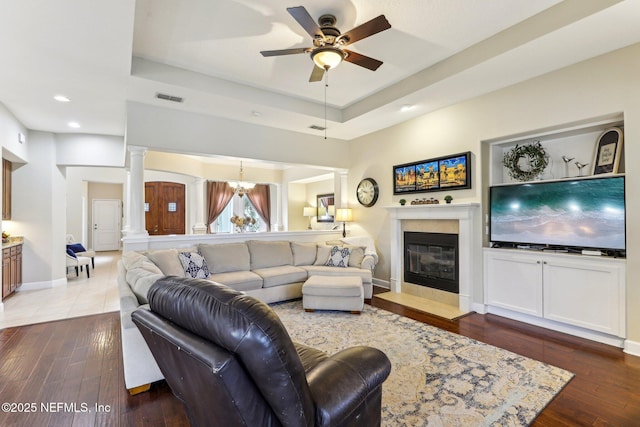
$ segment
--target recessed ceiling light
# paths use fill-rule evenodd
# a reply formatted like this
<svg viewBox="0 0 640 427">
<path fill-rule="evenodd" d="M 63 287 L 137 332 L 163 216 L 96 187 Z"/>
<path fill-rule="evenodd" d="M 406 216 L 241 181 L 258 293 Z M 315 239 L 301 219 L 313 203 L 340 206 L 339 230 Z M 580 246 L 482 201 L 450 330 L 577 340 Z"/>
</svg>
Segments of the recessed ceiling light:
<svg viewBox="0 0 640 427">
<path fill-rule="evenodd" d="M 408 104 L 406 104 L 402 106 L 400 110 L 402 111 L 400 112 L 406 112 L 412 109 L 415 106 Z"/>
<path fill-rule="evenodd" d="M 252 116 L 256 117 L 260 117 L 262 115 L 261 112 L 255 110 L 251 112 Z"/>
<path fill-rule="evenodd" d="M 72 121 L 70 122 L 68 122 L 68 126 L 72 128 L 80 128 L 80 124 L 78 122 Z"/>
<path fill-rule="evenodd" d="M 65 103 L 67 102 L 70 102 L 70 99 L 67 97 L 63 95 L 56 95 L 53 97 L 56 101 Z"/>
</svg>

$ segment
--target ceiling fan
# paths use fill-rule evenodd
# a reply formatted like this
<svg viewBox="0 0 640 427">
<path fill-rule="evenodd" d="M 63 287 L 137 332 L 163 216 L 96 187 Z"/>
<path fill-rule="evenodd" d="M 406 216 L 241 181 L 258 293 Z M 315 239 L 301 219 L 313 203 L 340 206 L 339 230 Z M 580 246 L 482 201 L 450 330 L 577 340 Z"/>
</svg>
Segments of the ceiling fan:
<svg viewBox="0 0 640 427">
<path fill-rule="evenodd" d="M 324 73 L 340 64 L 343 60 L 374 71 L 380 66 L 383 62 L 344 48 L 344 47 L 392 27 L 383 14 L 343 34 L 335 26 L 336 20 L 335 16 L 328 14 L 322 15 L 318 20 L 318 25 L 303 6 L 286 8 L 292 16 L 305 30 L 313 39 L 313 47 L 299 48 L 265 51 L 259 52 L 265 57 L 305 53 L 309 53 L 315 65 L 309 80 L 311 82 L 321 81 Z"/>
</svg>

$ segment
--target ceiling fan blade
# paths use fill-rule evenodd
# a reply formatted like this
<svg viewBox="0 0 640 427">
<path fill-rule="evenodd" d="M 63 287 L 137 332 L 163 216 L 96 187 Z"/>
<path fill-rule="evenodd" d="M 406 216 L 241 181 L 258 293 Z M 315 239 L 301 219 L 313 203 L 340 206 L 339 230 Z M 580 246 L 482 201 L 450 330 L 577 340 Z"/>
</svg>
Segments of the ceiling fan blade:
<svg viewBox="0 0 640 427">
<path fill-rule="evenodd" d="M 314 69 L 313 69 L 309 79 L 309 82 L 314 82 L 321 81 L 325 72 L 325 70 L 324 69 L 314 65 Z"/>
<path fill-rule="evenodd" d="M 390 28 L 392 27 L 384 15 L 381 15 L 339 36 L 338 42 L 345 46 Z"/>
<path fill-rule="evenodd" d="M 324 35 L 315 21 L 310 15 L 306 9 L 302 6 L 295 7 L 291 7 L 286 9 L 290 14 L 307 32 L 313 39 L 317 36 L 324 39 Z"/>
<path fill-rule="evenodd" d="M 343 49 L 347 54 L 344 60 L 351 63 L 355 64 L 373 71 L 376 71 L 383 63 L 383 62 L 367 56 L 360 54 L 356 52 L 345 49 Z"/>
<path fill-rule="evenodd" d="M 277 50 L 263 51 L 259 52 L 265 57 L 285 55 L 305 53 L 311 52 L 311 48 L 293 48 L 291 49 L 285 49 Z"/>
</svg>

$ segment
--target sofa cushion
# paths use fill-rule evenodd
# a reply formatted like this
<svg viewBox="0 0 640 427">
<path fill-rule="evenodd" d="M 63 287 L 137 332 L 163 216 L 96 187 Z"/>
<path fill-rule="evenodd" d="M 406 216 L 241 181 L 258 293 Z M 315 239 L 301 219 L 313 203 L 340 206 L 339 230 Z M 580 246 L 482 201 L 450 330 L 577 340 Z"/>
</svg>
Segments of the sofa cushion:
<svg viewBox="0 0 640 427">
<path fill-rule="evenodd" d="M 348 267 L 349 263 L 350 253 L 350 249 L 342 247 L 337 246 L 333 246 L 330 251 L 330 254 L 326 264 L 328 266 L 340 267 L 344 268 Z"/>
<path fill-rule="evenodd" d="M 263 287 L 265 288 L 299 282 L 303 282 L 307 279 L 308 275 L 306 270 L 299 267 L 288 265 L 272 267 L 253 270 L 253 272 L 259 275 L 263 280 Z"/>
<path fill-rule="evenodd" d="M 248 248 L 245 243 L 225 243 L 223 244 L 199 244 L 198 249 L 205 259 L 211 274 L 241 271 L 250 271 L 250 256 Z"/>
<path fill-rule="evenodd" d="M 355 275 L 360 277 L 363 283 L 372 283 L 372 274 L 370 270 L 361 269 L 353 267 L 339 268 L 328 266 L 301 266 L 307 271 L 309 276 L 317 275 L 328 276 L 353 276 Z"/>
<path fill-rule="evenodd" d="M 181 263 L 183 267 L 184 272 L 187 277 L 196 278 L 200 278 L 205 279 L 210 275 L 206 261 L 202 255 L 196 252 L 179 252 L 179 258 Z"/>
<path fill-rule="evenodd" d="M 164 274 L 158 267 L 158 266 L 151 261 L 145 256 L 138 252 L 133 251 L 123 252 L 121 259 L 126 271 L 133 268 L 140 267 L 150 272 L 157 274 Z"/>
<path fill-rule="evenodd" d="M 288 265 L 294 265 L 293 256 L 291 247 L 289 241 L 266 241 L 250 240 L 247 243 L 251 257 L 251 270 L 254 271 L 258 269 Z"/>
<path fill-rule="evenodd" d="M 317 255 L 317 244 L 313 242 L 291 242 L 291 248 L 293 255 L 294 262 L 293 263 L 294 266 L 307 265 L 313 265 L 316 259 Z"/>
<path fill-rule="evenodd" d="M 350 249 L 349 266 L 354 267 L 360 268 L 365 255 L 365 247 L 359 246 L 349 245 L 345 244 L 344 247 Z"/>
<path fill-rule="evenodd" d="M 313 265 L 323 266 L 326 265 L 330 255 L 330 252 L 333 246 L 330 246 L 322 244 L 317 244 L 317 250 L 316 259 Z"/>
<path fill-rule="evenodd" d="M 250 271 L 236 271 L 234 272 L 230 272 L 211 274 L 208 280 L 218 282 L 238 291 L 248 291 L 262 288 L 263 280 L 260 276 Z"/>
<path fill-rule="evenodd" d="M 348 248 L 350 249 L 349 266 L 361 268 L 362 262 L 366 253 L 366 246 L 348 243 L 342 240 L 336 240 L 332 241 L 327 241 L 325 245 L 332 246 L 336 246 Z"/>
<path fill-rule="evenodd" d="M 171 275 L 181 277 L 185 277 L 184 270 L 180 262 L 177 249 L 165 249 L 161 250 L 155 250 L 145 253 L 146 257 L 151 261 L 167 276 Z"/>
<path fill-rule="evenodd" d="M 165 276 L 162 272 L 157 273 L 149 270 L 143 267 L 138 266 L 127 270 L 125 276 L 127 283 L 129 283 L 131 289 L 140 304 L 148 304 L 147 296 L 148 290 L 156 281 Z"/>
</svg>

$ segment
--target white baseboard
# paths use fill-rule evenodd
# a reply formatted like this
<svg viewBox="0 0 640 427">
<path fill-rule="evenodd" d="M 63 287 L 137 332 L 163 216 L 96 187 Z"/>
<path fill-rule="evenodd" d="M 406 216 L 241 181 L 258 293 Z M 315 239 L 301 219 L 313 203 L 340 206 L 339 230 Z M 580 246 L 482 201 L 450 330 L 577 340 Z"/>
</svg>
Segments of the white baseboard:
<svg viewBox="0 0 640 427">
<path fill-rule="evenodd" d="M 630 354 L 636 356 L 640 356 L 640 342 L 628 340 L 629 339 L 625 340 L 624 345 L 623 351 L 628 354 Z"/>
<path fill-rule="evenodd" d="M 476 302 L 472 303 L 470 309 L 475 312 L 479 314 L 487 314 L 486 305 L 482 303 L 474 303 Z"/>
<path fill-rule="evenodd" d="M 390 283 L 387 281 L 381 279 L 373 278 L 372 280 L 372 284 L 383 288 L 390 289 Z"/>
<path fill-rule="evenodd" d="M 44 281 L 24 283 L 18 288 L 17 287 L 16 292 L 29 291 L 37 290 L 46 289 L 65 286 L 67 285 L 67 281 L 66 277 L 50 281 Z"/>
<path fill-rule="evenodd" d="M 615 336 L 559 322 L 525 314 L 493 306 L 488 306 L 486 312 L 541 327 L 559 332 L 565 333 L 605 344 L 621 348 L 625 347 L 625 339 L 621 337 Z"/>
</svg>

